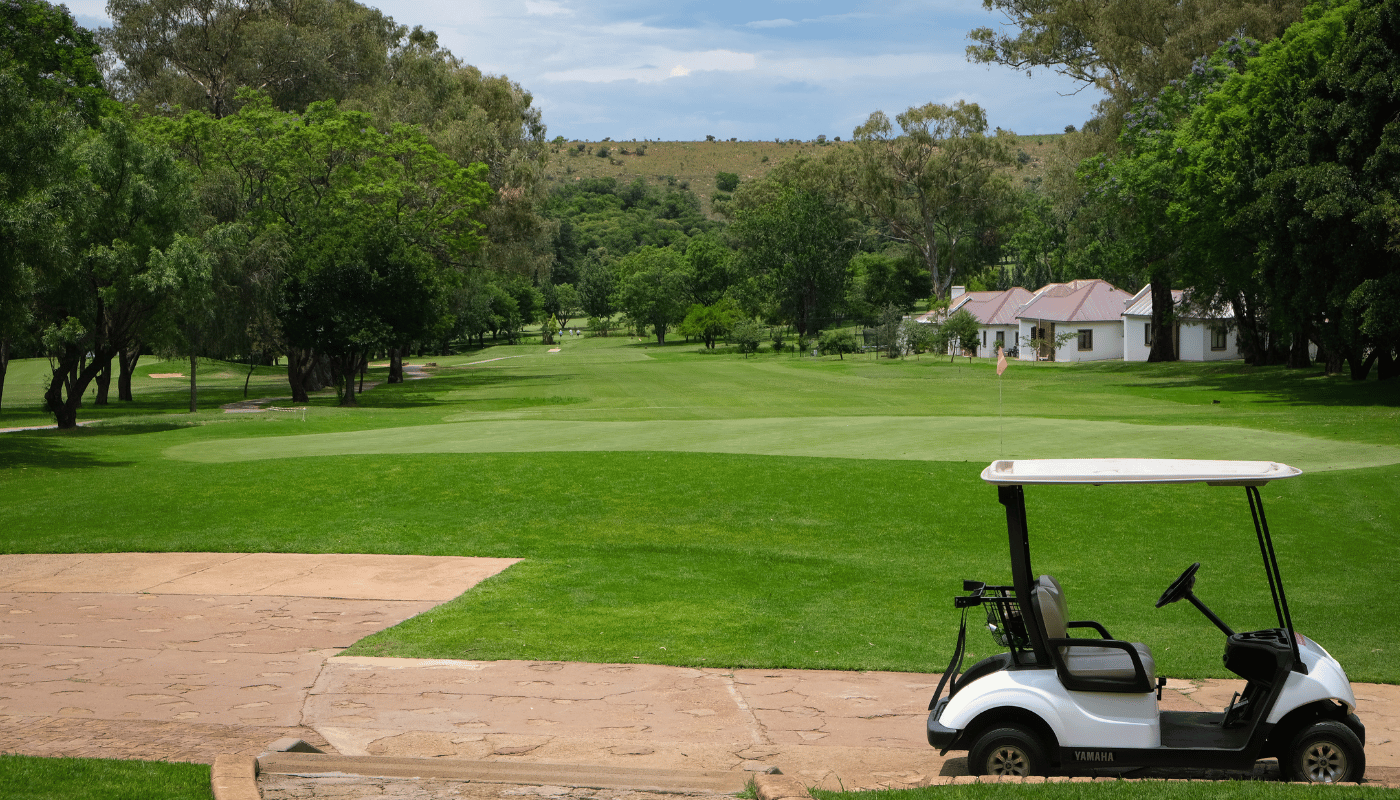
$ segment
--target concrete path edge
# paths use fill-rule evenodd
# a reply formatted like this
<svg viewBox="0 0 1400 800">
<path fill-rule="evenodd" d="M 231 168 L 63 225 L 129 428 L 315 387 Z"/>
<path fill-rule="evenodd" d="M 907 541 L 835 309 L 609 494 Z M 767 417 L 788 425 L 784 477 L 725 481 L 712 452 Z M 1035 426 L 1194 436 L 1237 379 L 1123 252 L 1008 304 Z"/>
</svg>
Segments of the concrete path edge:
<svg viewBox="0 0 1400 800">
<path fill-rule="evenodd" d="M 215 800 L 260 800 L 261 796 L 258 786 L 258 763 L 256 758 L 249 756 L 219 755 L 215 760 L 211 770 L 211 789 Z"/>
</svg>

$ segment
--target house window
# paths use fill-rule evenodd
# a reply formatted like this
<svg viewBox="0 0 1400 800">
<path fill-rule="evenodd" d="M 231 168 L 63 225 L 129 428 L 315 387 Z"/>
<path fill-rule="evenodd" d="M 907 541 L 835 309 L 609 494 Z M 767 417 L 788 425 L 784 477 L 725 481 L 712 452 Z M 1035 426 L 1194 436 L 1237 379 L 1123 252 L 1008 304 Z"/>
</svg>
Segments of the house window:
<svg viewBox="0 0 1400 800">
<path fill-rule="evenodd" d="M 1004 343 L 1005 335 L 1005 331 L 997 331 L 995 334 L 995 344 L 1000 348 L 1004 348 L 1005 342 Z"/>
<path fill-rule="evenodd" d="M 982 346 L 986 348 L 987 342 L 987 332 L 984 328 L 981 333 L 982 333 Z"/>
<path fill-rule="evenodd" d="M 1147 323 L 1144 323 L 1144 345 L 1150 347 L 1152 344 L 1152 333 L 1151 322 Z"/>
<path fill-rule="evenodd" d="M 1211 332 L 1211 350 L 1225 350 L 1227 346 L 1227 330 L 1222 327 L 1214 327 Z"/>
<path fill-rule="evenodd" d="M 1019 329 L 1013 331 L 1013 346 L 1019 346 Z"/>
<path fill-rule="evenodd" d="M 1078 332 L 1078 349 L 1081 351 L 1091 351 L 1093 347 L 1092 329 L 1080 329 Z"/>
</svg>

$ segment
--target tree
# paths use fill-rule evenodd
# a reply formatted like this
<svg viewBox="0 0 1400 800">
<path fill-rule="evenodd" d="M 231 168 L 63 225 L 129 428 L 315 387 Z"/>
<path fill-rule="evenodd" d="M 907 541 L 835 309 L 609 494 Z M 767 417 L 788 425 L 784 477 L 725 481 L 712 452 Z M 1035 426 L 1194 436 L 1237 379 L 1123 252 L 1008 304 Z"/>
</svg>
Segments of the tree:
<svg viewBox="0 0 1400 800">
<path fill-rule="evenodd" d="M 847 265 L 855 248 L 847 217 L 831 199 L 812 192 L 788 188 L 767 204 L 739 212 L 731 230 L 741 244 L 739 272 L 762 278 L 771 289 L 779 315 L 792 321 L 799 335 L 815 335 L 819 327 L 828 320 L 844 297 L 848 278 Z"/>
<path fill-rule="evenodd" d="M 162 298 L 161 287 L 152 274 L 152 256 L 165 250 L 187 227 L 191 203 L 189 181 L 169 151 L 139 139 L 130 123 L 119 117 L 106 117 L 78 145 L 75 156 L 81 167 L 81 193 L 76 195 L 65 231 L 64 253 L 37 276 L 36 315 L 53 368 L 44 401 L 61 429 L 77 425 L 77 410 L 88 385 L 139 336 L 159 308 Z"/>
<path fill-rule="evenodd" d="M 1052 69 L 1084 85 L 1103 91 L 1112 107 L 1125 110 L 1134 99 L 1155 94 L 1170 82 L 1187 74 L 1194 60 L 1214 51 L 1220 42 L 1235 34 L 1265 41 L 1274 38 L 1299 17 L 1304 0 L 1186 0 L 1182 2 L 1127 0 L 982 0 L 986 10 L 1002 12 L 1013 30 L 1005 34 L 986 26 L 969 32 L 968 60 L 978 63 L 997 63 L 1030 73 L 1037 67 Z M 1117 118 L 1111 109 L 1106 109 L 1109 124 L 1104 134 L 1110 142 L 1118 133 Z"/>
<path fill-rule="evenodd" d="M 823 354 L 836 353 L 840 359 L 844 361 L 844 353 L 853 353 L 857 351 L 856 339 L 849 330 L 839 329 L 829 329 L 822 332 L 819 338 L 818 346 Z"/>
<path fill-rule="evenodd" d="M 723 171 L 716 173 L 716 187 L 719 191 L 728 192 L 733 192 L 738 186 L 740 182 L 740 177 L 735 173 L 724 172 Z"/>
<path fill-rule="evenodd" d="M 690 305 L 690 275 L 688 265 L 682 255 L 672 248 L 644 247 L 623 258 L 618 265 L 619 276 L 616 305 L 639 327 L 650 326 L 660 344 L 664 344 L 668 329 L 683 320 Z"/>
<path fill-rule="evenodd" d="M 846 194 L 884 226 L 886 236 L 909 247 L 918 256 L 928 276 L 929 296 L 945 297 L 958 271 L 958 246 L 983 231 L 996 228 L 1011 205 L 1009 184 L 999 168 L 1014 164 L 1000 133 L 988 138 L 985 114 L 977 105 L 959 101 L 952 106 L 929 104 L 909 109 L 895 117 L 901 133 L 897 134 L 885 113 L 876 111 L 854 133 L 855 145 L 841 176 Z"/>
<path fill-rule="evenodd" d="M 64 254 L 63 209 L 75 196 L 77 164 L 72 160 L 71 139 L 85 125 L 95 125 L 100 115 L 111 108 L 96 60 L 100 52 L 90 32 L 77 25 L 66 8 L 37 0 L 13 0 L 0 6 L 0 400 L 14 340 L 31 330 L 34 312 L 33 301 L 40 274 Z"/>
<path fill-rule="evenodd" d="M 937 333 L 933 340 L 934 349 L 944 352 L 949 352 L 954 356 L 962 353 L 975 352 L 978 345 L 979 324 L 976 318 L 965 309 L 959 309 L 939 324 Z"/>
<path fill-rule="evenodd" d="M 684 320 L 680 323 L 679 330 L 685 336 L 700 339 L 708 349 L 713 349 L 718 338 L 728 333 L 742 318 L 742 313 L 732 299 L 724 298 L 712 305 L 693 304 L 688 310 Z"/>
<path fill-rule="evenodd" d="M 756 353 L 759 347 L 762 335 L 762 329 L 757 323 L 751 320 L 743 320 L 736 324 L 729 333 L 729 340 L 734 343 L 747 359 L 750 354 Z"/>
<path fill-rule="evenodd" d="M 616 290 L 616 276 L 614 266 L 594 255 L 585 260 L 581 269 L 578 290 L 580 307 L 590 318 L 603 319 L 611 318 L 618 310 L 614 302 Z"/>
<path fill-rule="evenodd" d="M 317 100 L 343 100 L 361 85 L 378 83 L 385 79 L 388 48 L 408 32 L 377 10 L 354 2 L 328 0 L 108 0 L 107 11 L 115 25 L 101 32 L 100 41 L 122 63 L 113 76 L 119 95 L 151 109 L 163 105 L 202 110 L 220 119 L 239 109 L 238 90 L 251 86 L 266 94 L 277 108 L 300 111 Z"/>
<path fill-rule="evenodd" d="M 200 173 L 205 208 L 219 226 L 239 226 L 237 239 L 252 247 L 277 250 L 288 271 L 275 279 L 281 290 L 278 317 L 289 344 L 289 382 L 298 403 L 307 401 L 306 381 L 322 356 L 331 358 L 332 375 L 341 383 L 341 403 L 354 405 L 352 356 L 382 345 L 401 354 L 410 342 L 431 339 L 444 323 L 455 275 L 480 240 L 479 216 L 488 202 L 483 166 L 462 167 L 432 146 L 419 128 L 399 125 L 380 133 L 365 112 L 345 111 L 332 102 L 314 103 L 302 114 L 275 111 L 267 97 L 244 95 L 239 113 L 219 120 L 198 111 L 165 123 L 163 134 Z"/>
<path fill-rule="evenodd" d="M 201 241 L 193 237 L 178 234 L 165 252 L 152 252 L 149 283 L 163 294 L 162 308 L 153 330 L 147 333 L 147 338 L 159 344 L 181 352 L 189 358 L 189 411 L 194 414 L 198 409 L 197 373 L 199 356 L 214 334 L 214 301 L 212 259 Z"/>
<path fill-rule="evenodd" d="M 848 309 L 854 317 L 872 323 L 883 306 L 893 305 L 905 311 L 911 310 L 918 299 L 923 296 L 927 288 L 927 281 L 919 261 L 895 249 L 877 253 L 857 253 L 850 262 L 851 286 L 847 301 Z"/>
</svg>

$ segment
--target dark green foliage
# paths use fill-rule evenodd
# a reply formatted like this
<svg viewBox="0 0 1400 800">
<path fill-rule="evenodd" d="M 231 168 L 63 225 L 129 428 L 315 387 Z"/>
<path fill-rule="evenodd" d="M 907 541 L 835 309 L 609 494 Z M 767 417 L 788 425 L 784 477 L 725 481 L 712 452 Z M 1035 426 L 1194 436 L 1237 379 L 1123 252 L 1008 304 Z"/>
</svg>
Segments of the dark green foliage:
<svg viewBox="0 0 1400 800">
<path fill-rule="evenodd" d="M 724 172 L 718 172 L 716 175 L 716 187 L 719 191 L 726 192 L 733 192 L 738 186 L 740 182 L 740 178 L 736 173 Z"/>
<path fill-rule="evenodd" d="M 845 353 L 855 353 L 858 349 L 855 337 L 848 329 L 829 329 L 820 334 L 818 346 L 823 354 L 837 354 L 843 361 Z"/>
<path fill-rule="evenodd" d="M 650 329 L 659 343 L 664 344 L 667 331 L 684 319 L 691 300 L 689 266 L 682 255 L 673 249 L 647 246 L 635 251 L 618 262 L 618 284 L 616 299 L 619 309 L 628 316 L 636 330 Z"/>
<path fill-rule="evenodd" d="M 101 51 L 91 32 L 77 24 L 65 5 L 56 6 L 42 0 L 5 0 L 0 6 L 0 72 L 10 72 L 23 84 L 25 93 L 38 103 L 56 103 L 79 113 L 92 125 L 104 109 L 112 109 L 97 61 Z"/>
<path fill-rule="evenodd" d="M 702 340 L 707 348 L 713 349 L 717 339 L 727 334 L 743 316 L 734 300 L 726 298 L 708 306 L 697 304 L 691 306 L 679 326 L 679 331 L 685 336 Z"/>
<path fill-rule="evenodd" d="M 786 189 L 772 202 L 739 213 L 731 230 L 743 246 L 740 255 L 740 272 L 763 279 L 772 287 L 774 300 L 780 316 L 791 320 L 799 335 L 813 334 L 831 318 L 844 298 L 849 275 L 847 267 L 856 245 L 850 235 L 849 220 L 833 201 L 814 192 Z"/>
</svg>

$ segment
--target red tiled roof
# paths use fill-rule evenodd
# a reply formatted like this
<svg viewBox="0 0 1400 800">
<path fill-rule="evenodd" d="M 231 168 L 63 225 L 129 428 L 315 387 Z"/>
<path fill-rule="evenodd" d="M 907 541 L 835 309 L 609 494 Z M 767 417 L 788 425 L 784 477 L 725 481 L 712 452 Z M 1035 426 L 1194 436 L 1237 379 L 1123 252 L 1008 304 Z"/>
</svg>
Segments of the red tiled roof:
<svg viewBox="0 0 1400 800">
<path fill-rule="evenodd" d="M 979 291 L 967 292 L 954 299 L 946 311 L 929 312 L 915 317 L 922 322 L 940 321 L 959 310 L 965 309 L 970 313 L 983 325 L 1014 325 L 1016 321 L 1016 310 L 1033 296 L 1031 292 L 1021 287 L 1014 287 L 1003 291 Z"/>
<path fill-rule="evenodd" d="M 1015 316 L 1024 319 L 1039 319 L 1060 322 L 1116 321 L 1120 319 L 1126 305 L 1132 296 L 1101 279 L 1089 279 L 1045 286 L 1027 303 L 1021 307 Z"/>
</svg>

